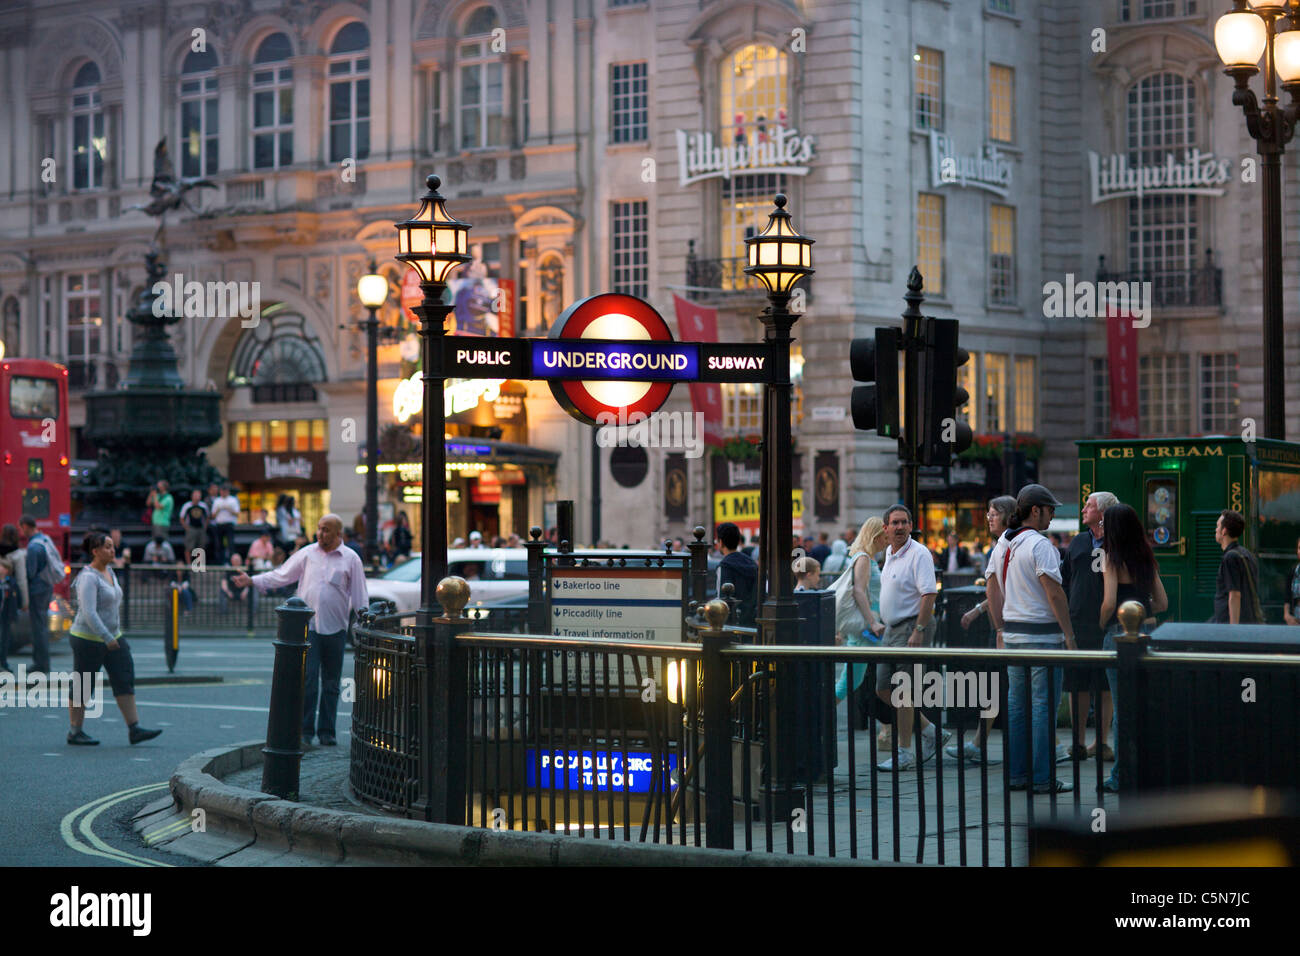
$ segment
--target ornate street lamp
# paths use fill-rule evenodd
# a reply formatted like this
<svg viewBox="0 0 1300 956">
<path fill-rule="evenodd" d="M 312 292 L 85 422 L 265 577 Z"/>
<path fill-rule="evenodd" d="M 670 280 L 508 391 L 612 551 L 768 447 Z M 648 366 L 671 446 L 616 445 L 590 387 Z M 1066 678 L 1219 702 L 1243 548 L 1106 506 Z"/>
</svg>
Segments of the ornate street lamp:
<svg viewBox="0 0 1300 956">
<path fill-rule="evenodd" d="M 414 268 L 421 278 L 422 303 L 411 310 L 420 318 L 423 355 L 423 458 L 422 557 L 420 621 L 427 623 L 437 613 L 436 587 L 447 574 L 446 457 L 444 438 L 444 384 L 443 352 L 446 319 L 454 307 L 444 303 L 447 278 L 454 269 L 472 259 L 467 253 L 468 224 L 449 217 L 443 197 L 437 192 L 442 180 L 434 174 L 425 180 L 429 190 L 421 199 L 421 207 L 412 219 L 397 224 L 399 254 L 394 258 Z"/>
<path fill-rule="evenodd" d="M 765 329 L 764 341 L 771 344 L 774 380 L 765 386 L 764 399 L 763 447 L 764 461 L 761 500 L 760 545 L 767 587 L 760 620 L 764 644 L 794 644 L 798 611 L 793 598 L 793 574 L 790 561 L 791 538 L 793 522 L 791 432 L 792 383 L 790 377 L 791 330 L 798 317 L 788 310 L 793 288 L 799 280 L 811 274 L 811 247 L 814 241 L 799 234 L 792 225 L 784 194 L 775 195 L 775 208 L 762 232 L 746 239 L 748 265 L 744 273 L 758 279 L 766 289 L 769 305 L 760 317 Z"/>
<path fill-rule="evenodd" d="M 358 299 L 370 313 L 365 325 L 367 337 L 367 417 L 366 421 L 367 465 L 364 512 L 366 529 L 365 552 L 366 564 L 378 565 L 378 527 L 377 506 L 378 484 L 377 474 L 378 460 L 378 409 L 377 354 L 379 327 L 377 311 L 385 302 L 389 293 L 387 277 L 377 273 L 376 263 L 372 260 L 369 267 L 369 274 L 361 276 L 357 285 Z"/>
<path fill-rule="evenodd" d="M 1235 84 L 1233 104 L 1243 109 L 1250 135 L 1256 140 L 1262 168 L 1263 237 L 1264 387 L 1264 436 L 1276 439 L 1285 439 L 1285 399 L 1282 276 L 1281 154 L 1293 135 L 1300 110 L 1300 0 L 1235 0 L 1233 11 L 1219 18 L 1215 27 L 1215 46 Z M 1264 98 L 1262 106 L 1249 86 L 1249 79 L 1259 72 L 1260 56 L 1264 56 Z M 1285 106 L 1279 105 L 1276 86 L 1278 77 L 1291 98 Z M 1278 21 L 1285 18 L 1289 29 L 1279 33 Z"/>
</svg>

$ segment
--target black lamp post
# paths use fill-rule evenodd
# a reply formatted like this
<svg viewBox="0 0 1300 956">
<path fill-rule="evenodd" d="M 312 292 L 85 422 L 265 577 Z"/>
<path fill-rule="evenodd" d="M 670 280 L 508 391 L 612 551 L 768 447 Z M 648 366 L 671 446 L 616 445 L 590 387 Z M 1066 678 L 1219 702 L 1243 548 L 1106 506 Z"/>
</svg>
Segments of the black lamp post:
<svg viewBox="0 0 1300 956">
<path fill-rule="evenodd" d="M 388 279 L 377 273 L 376 263 L 372 260 L 367 274 L 360 278 L 357 285 L 358 298 L 369 313 L 365 326 L 367 338 L 367 395 L 366 424 L 367 462 L 364 515 L 366 528 L 365 563 L 373 566 L 378 564 L 378 526 L 377 510 L 378 480 L 377 476 L 378 458 L 378 413 L 377 354 L 379 327 L 377 311 L 386 301 L 388 294 Z"/>
<path fill-rule="evenodd" d="M 1232 103 L 1243 108 L 1249 134 L 1256 140 L 1262 168 L 1264 363 L 1264 436 L 1285 440 L 1285 396 L 1282 277 L 1281 154 L 1293 135 L 1300 110 L 1300 2 L 1292 0 L 1235 0 L 1233 12 L 1221 16 L 1215 25 L 1215 46 L 1235 84 Z M 1264 59 L 1265 96 L 1261 106 L 1248 82 L 1258 72 L 1261 55 Z M 1286 106 L 1279 105 L 1276 86 L 1278 77 L 1291 98 Z M 1277 20 L 1288 17 L 1290 30 L 1277 32 Z"/>
<path fill-rule="evenodd" d="M 795 283 L 814 272 L 810 265 L 813 240 L 800 235 L 791 224 L 786 195 L 778 194 L 774 201 L 776 207 L 762 233 L 746 238 L 748 264 L 745 273 L 758 279 L 767 291 L 769 305 L 760 317 L 765 329 L 764 341 L 771 344 L 774 377 L 764 391 L 763 456 L 765 481 L 760 538 L 767 590 L 759 620 L 764 644 L 794 644 L 798 617 L 793 594 L 793 572 L 791 566 L 791 539 L 793 518 L 791 432 L 792 385 L 790 375 L 791 330 L 798 317 L 787 310 Z"/>
<path fill-rule="evenodd" d="M 447 575 L 446 470 L 443 348 L 446 333 L 445 322 L 453 307 L 443 302 L 449 273 L 472 258 L 467 253 L 467 236 L 471 225 L 451 218 L 447 213 L 444 199 L 437 191 L 442 181 L 434 174 L 425 180 L 429 190 L 421 199 L 421 206 L 413 219 L 397 224 L 399 253 L 395 258 L 415 268 L 421 279 L 422 303 L 411 310 L 421 319 L 423 380 L 422 541 L 421 604 L 419 618 L 425 624 L 437 614 L 436 585 Z"/>
</svg>

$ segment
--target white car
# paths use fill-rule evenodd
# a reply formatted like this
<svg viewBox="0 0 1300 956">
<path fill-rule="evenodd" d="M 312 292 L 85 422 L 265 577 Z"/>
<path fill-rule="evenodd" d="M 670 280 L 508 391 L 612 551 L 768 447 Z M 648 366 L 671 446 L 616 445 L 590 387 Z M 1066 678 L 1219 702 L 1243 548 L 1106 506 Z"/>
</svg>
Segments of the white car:
<svg viewBox="0 0 1300 956">
<path fill-rule="evenodd" d="M 471 586 L 470 601 L 466 608 L 467 614 L 477 605 L 494 604 L 502 600 L 523 597 L 526 601 L 528 590 L 526 549 L 485 549 L 449 549 L 448 554 L 448 574 L 465 578 Z M 422 559 L 418 553 L 378 577 L 366 579 L 370 599 L 382 599 L 392 601 L 400 613 L 409 613 L 418 610 L 420 602 Z"/>
</svg>

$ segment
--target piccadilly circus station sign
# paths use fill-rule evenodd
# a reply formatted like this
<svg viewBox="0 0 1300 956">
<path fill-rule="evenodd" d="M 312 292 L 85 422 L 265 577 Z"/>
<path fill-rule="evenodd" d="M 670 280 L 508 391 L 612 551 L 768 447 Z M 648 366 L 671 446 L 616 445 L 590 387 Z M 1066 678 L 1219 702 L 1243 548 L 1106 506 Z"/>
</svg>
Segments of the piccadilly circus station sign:
<svg viewBox="0 0 1300 956">
<path fill-rule="evenodd" d="M 668 324 L 650 304 L 634 296 L 606 292 L 575 302 L 559 316 L 546 338 L 492 338 L 450 335 L 444 339 L 444 372 L 449 377 L 473 379 L 522 379 L 547 380 L 558 403 L 575 419 L 592 426 L 611 418 L 626 421 L 636 414 L 648 416 L 663 406 L 677 382 L 769 382 L 773 367 L 771 346 L 765 343 L 743 344 L 674 341 Z"/>
</svg>

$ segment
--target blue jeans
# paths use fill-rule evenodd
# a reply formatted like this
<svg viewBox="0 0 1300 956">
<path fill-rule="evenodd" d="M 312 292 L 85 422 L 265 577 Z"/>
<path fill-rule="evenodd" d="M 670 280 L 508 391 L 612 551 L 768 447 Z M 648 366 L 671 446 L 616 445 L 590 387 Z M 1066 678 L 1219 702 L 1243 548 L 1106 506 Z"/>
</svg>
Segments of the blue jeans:
<svg viewBox="0 0 1300 956">
<path fill-rule="evenodd" d="M 306 659 L 302 737 L 311 737 L 317 734 L 336 736 L 336 715 L 341 686 L 341 675 L 347 630 L 323 635 L 308 629 L 308 648 Z M 318 692 L 319 696 L 319 716 L 317 719 L 316 710 Z"/>
<path fill-rule="evenodd" d="M 1119 784 L 1121 751 L 1118 730 L 1118 707 L 1119 703 L 1118 686 L 1118 669 L 1109 667 L 1106 671 L 1107 681 L 1111 694 L 1115 732 L 1115 754 L 1116 758 L 1109 776 L 1109 782 L 1117 788 Z M 1115 635 L 1121 632 L 1121 625 L 1116 624 L 1106 631 L 1103 641 L 1102 649 L 1108 651 L 1115 651 Z"/>
<path fill-rule="evenodd" d="M 1055 753 L 1054 738 L 1056 710 L 1061 698 L 1064 669 L 1057 667 L 1036 666 L 1031 668 L 1033 772 L 1035 785 L 1046 785 L 1054 778 Z M 1026 718 L 1025 707 L 1026 668 L 1019 665 L 1008 665 L 1008 738 L 1007 745 L 1010 781 L 1014 785 L 1025 784 L 1027 777 L 1027 757 L 1025 743 Z M 1009 648 L 1035 651 L 1063 649 L 1063 639 L 1054 639 L 1005 645 Z M 1049 701 L 1049 676 L 1051 697 Z"/>
<path fill-rule="evenodd" d="M 29 595 L 29 617 L 32 640 L 33 671 L 48 673 L 50 666 L 49 639 L 48 627 L 49 605 L 53 597 L 53 590 L 37 591 L 33 589 Z"/>
</svg>

